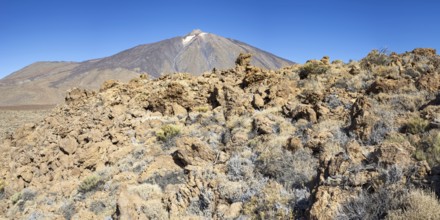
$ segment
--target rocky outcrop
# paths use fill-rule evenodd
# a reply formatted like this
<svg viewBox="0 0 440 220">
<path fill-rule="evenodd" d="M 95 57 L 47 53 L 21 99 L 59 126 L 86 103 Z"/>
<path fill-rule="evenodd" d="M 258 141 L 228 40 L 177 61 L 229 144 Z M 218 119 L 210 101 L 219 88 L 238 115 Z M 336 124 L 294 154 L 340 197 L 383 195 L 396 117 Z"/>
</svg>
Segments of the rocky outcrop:
<svg viewBox="0 0 440 220">
<path fill-rule="evenodd" d="M 307 219 L 363 218 L 355 213 L 379 213 L 380 217 L 405 213 L 411 208 L 396 197 L 418 188 L 436 188 L 439 179 L 436 171 L 440 131 L 435 125 L 438 120 L 437 94 L 432 95 L 436 85 L 423 79 L 424 75 L 438 74 L 440 68 L 433 62 L 440 59 L 432 50 L 415 50 L 409 53 L 386 55 L 370 54 L 365 62 L 345 64 L 324 58 L 320 61 L 309 62 L 306 66 L 296 65 L 278 70 L 265 70 L 250 65 L 250 55 L 241 54 L 233 69 L 208 72 L 199 77 L 178 73 L 154 79 L 142 76 L 125 83 L 106 81 L 97 92 L 80 89 L 70 89 L 65 99 L 66 103 L 58 107 L 40 123 L 24 125 L 0 144 L 0 216 L 6 218 L 93 219 L 292 219 Z M 426 64 L 430 69 L 413 71 L 419 62 Z M 397 82 L 404 82 L 406 88 L 397 87 Z M 372 205 L 379 203 L 383 206 L 378 208 Z M 409 134 L 406 127 L 413 128 Z"/>
</svg>

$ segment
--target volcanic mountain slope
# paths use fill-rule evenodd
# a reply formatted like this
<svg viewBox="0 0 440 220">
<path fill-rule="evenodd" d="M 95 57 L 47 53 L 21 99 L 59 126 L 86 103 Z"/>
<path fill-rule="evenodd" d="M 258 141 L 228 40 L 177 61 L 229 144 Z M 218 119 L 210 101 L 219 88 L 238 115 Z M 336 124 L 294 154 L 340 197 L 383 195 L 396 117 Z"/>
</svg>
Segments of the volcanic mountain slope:
<svg viewBox="0 0 440 220">
<path fill-rule="evenodd" d="M 0 93 L 6 95 L 0 97 L 0 106 L 11 105 L 33 105 L 56 104 L 61 102 L 67 89 L 74 87 L 90 89 L 97 89 L 105 80 L 113 79 L 125 82 L 141 73 L 148 74 L 155 78 L 167 73 L 184 72 L 197 75 L 215 68 L 222 69 L 233 67 L 235 59 L 241 52 L 252 53 L 254 57 L 252 64 L 256 66 L 268 69 L 276 69 L 293 64 L 293 62 L 280 58 L 274 55 L 233 39 L 224 38 L 210 33 L 204 33 L 198 29 L 183 37 L 176 37 L 155 43 L 142 45 L 129 49 L 109 57 L 77 63 L 71 62 L 41 62 L 33 64 L 0 80 Z"/>
<path fill-rule="evenodd" d="M 248 55 L 241 55 L 234 69 L 213 71 L 198 77 L 182 73 L 164 76 L 154 80 L 138 77 L 125 84 L 113 80 L 104 82 L 98 93 L 75 88 L 68 93 L 65 105 L 59 107 L 40 123 L 26 125 L 8 137 L 0 147 L 0 216 L 7 218 L 32 219 L 296 219 L 440 219 L 440 205 L 435 195 L 424 190 L 433 190 L 439 194 L 440 136 L 440 58 L 432 49 L 417 49 L 408 53 L 387 55 L 374 51 L 361 61 L 347 64 L 337 61 L 330 63 L 328 57 L 273 71 L 251 66 Z"/>
</svg>

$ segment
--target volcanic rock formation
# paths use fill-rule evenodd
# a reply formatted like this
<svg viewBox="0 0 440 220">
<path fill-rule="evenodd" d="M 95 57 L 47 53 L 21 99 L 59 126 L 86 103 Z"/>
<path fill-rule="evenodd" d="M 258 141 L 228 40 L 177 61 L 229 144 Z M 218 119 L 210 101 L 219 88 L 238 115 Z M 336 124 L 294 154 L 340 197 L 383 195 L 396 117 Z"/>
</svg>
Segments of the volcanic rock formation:
<svg viewBox="0 0 440 220">
<path fill-rule="evenodd" d="M 140 45 L 108 57 L 81 62 L 39 62 L 26 67 L 0 80 L 0 106 L 23 105 L 41 105 L 61 103 L 67 89 L 74 87 L 90 89 L 97 89 L 106 80 L 112 79 L 124 82 L 141 74 L 146 74 L 156 79 L 162 75 L 177 72 L 183 72 L 198 75 L 215 68 L 220 69 L 233 68 L 236 57 L 241 53 L 252 53 L 254 57 L 252 64 L 256 66 L 268 69 L 277 69 L 294 63 L 239 41 L 196 30 L 183 37 L 177 37 L 150 44 Z"/>
<path fill-rule="evenodd" d="M 439 81 L 429 80 L 439 78 L 440 58 L 433 50 L 417 49 L 403 54 L 384 54 L 374 51 L 359 62 L 344 63 L 340 61 L 313 61 L 276 70 L 265 70 L 250 64 L 248 55 L 240 55 L 234 69 L 218 70 L 198 76 L 180 73 L 149 79 L 143 76 L 132 79 L 126 84 L 114 80 L 106 81 L 97 92 L 73 88 L 66 97 L 66 103 L 55 109 L 50 116 L 39 123 L 26 125 L 7 138 L 0 148 L 0 216 L 7 218 L 50 219 L 301 219 L 415 219 L 439 219 L 440 205 L 435 195 L 425 190 L 439 192 L 440 128 L 435 126 L 440 120 Z"/>
</svg>

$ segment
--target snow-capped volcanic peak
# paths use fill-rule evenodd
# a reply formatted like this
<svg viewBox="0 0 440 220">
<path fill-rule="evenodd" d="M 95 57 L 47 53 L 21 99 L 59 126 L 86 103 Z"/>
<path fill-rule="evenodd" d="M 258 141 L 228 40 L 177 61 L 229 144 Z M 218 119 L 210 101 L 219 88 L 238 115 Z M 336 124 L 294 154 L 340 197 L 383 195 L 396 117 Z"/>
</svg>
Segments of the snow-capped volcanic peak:
<svg viewBox="0 0 440 220">
<path fill-rule="evenodd" d="M 188 35 L 190 36 L 185 36 L 182 41 L 183 44 L 185 45 L 189 43 L 190 41 L 191 43 L 191 40 L 196 36 L 194 35 Z"/>
<path fill-rule="evenodd" d="M 195 30 L 194 30 L 190 33 L 184 37 L 183 36 L 182 43 L 185 45 L 189 44 L 194 38 L 198 36 L 203 36 L 207 34 L 198 29 Z"/>
</svg>

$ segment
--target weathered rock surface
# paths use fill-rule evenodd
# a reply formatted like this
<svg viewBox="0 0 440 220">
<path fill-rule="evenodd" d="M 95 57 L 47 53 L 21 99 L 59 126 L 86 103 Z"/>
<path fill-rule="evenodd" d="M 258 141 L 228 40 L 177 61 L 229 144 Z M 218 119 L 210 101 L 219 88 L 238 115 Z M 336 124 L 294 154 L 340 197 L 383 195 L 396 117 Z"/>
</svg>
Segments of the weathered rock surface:
<svg viewBox="0 0 440 220">
<path fill-rule="evenodd" d="M 98 92 L 76 89 L 70 90 L 65 99 L 66 103 L 58 107 L 40 123 L 25 125 L 7 137 L 0 147 L 0 217 L 24 219 L 197 219 L 310 219 L 361 218 L 351 208 L 356 207 L 364 211 L 385 191 L 390 196 L 417 188 L 437 188 L 439 176 L 435 169 L 439 162 L 435 158 L 440 128 L 435 126 L 438 121 L 438 85 L 422 77 L 438 75 L 440 68 L 436 63 L 440 58 L 431 50 L 415 50 L 404 54 L 379 57 L 388 61 L 380 63 L 370 55 L 359 63 L 344 64 L 323 58 L 315 68 L 309 63 L 305 79 L 299 76 L 304 66 L 296 65 L 278 70 L 264 70 L 250 65 L 250 55 L 243 54 L 237 59 L 235 68 L 227 70 L 216 70 L 198 77 L 179 73 L 152 80 L 142 76 L 131 80 L 126 84 L 111 80 L 104 83 Z M 405 204 L 385 206 L 380 215 L 405 212 L 409 209 Z M 413 128 L 411 134 L 402 129 L 409 126 Z M 423 64 L 431 68 L 413 70 Z M 374 201 L 367 204 L 361 201 Z"/>
</svg>

